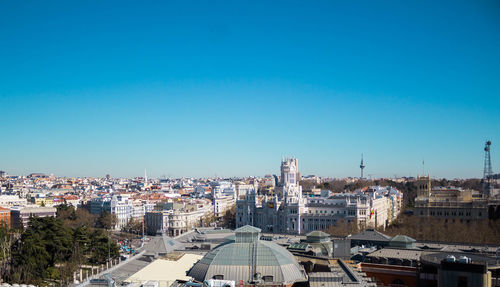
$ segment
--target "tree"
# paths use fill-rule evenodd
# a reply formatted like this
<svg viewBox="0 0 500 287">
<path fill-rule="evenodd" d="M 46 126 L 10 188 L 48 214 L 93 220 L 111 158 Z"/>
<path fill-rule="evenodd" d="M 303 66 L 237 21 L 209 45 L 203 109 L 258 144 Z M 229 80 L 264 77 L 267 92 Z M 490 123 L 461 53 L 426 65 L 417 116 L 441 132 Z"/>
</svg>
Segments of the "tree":
<svg viewBox="0 0 500 287">
<path fill-rule="evenodd" d="M 324 231 L 332 235 L 339 236 L 346 236 L 350 234 L 355 234 L 359 232 L 360 230 L 358 224 L 356 220 L 352 220 L 348 222 L 344 219 L 342 219 L 338 221 L 336 225 L 332 225 L 330 226 L 325 230 Z"/>
<path fill-rule="evenodd" d="M 66 221 L 71 220 L 75 220 L 76 218 L 76 212 L 74 207 L 65 203 L 61 204 L 56 206 L 57 211 L 56 214 L 56 218 L 58 218 Z"/>
<path fill-rule="evenodd" d="M 12 281 L 22 282 L 36 284 L 40 283 L 42 278 L 46 276 L 45 272 L 49 266 L 50 259 L 50 255 L 45 248 L 45 243 L 40 233 L 32 232 L 27 232 L 22 235 L 20 240 L 17 243 L 13 251 L 13 268 Z"/>
<path fill-rule="evenodd" d="M 119 249 L 116 242 L 112 241 L 103 230 L 95 230 L 92 236 L 90 261 L 91 263 L 102 264 L 106 262 L 108 258 L 108 254 L 113 258 L 119 256 Z"/>
<path fill-rule="evenodd" d="M 95 224 L 96 220 L 96 216 L 92 214 L 91 214 L 85 209 L 80 208 L 75 211 L 76 218 L 73 223 L 73 227 L 78 227 L 85 226 L 89 228 L 93 227 Z"/>
<path fill-rule="evenodd" d="M 108 230 L 112 229 L 117 223 L 117 219 L 116 214 L 114 214 L 110 213 L 105 210 L 99 216 L 96 223 L 96 227 L 98 228 L 102 228 Z"/>
<path fill-rule="evenodd" d="M 123 232 L 133 233 L 137 234 L 142 233 L 142 222 L 141 220 L 132 218 L 128 222 L 122 229 Z"/>
<path fill-rule="evenodd" d="M 102 228 L 94 230 L 85 224 L 74 228 L 68 227 L 63 219 L 50 217 L 32 217 L 27 228 L 12 246 L 12 255 L 7 268 L 2 268 L 3 277 L 8 281 L 19 283 L 27 283 L 39 285 L 45 279 L 58 280 L 62 285 L 66 285 L 72 278 L 72 274 L 81 264 L 90 263 L 102 264 L 108 259 L 109 255 L 113 258 L 119 256 L 119 250 L 117 245 Z M 69 219 L 62 214 L 70 209 L 62 208 L 60 216 L 70 222 L 77 221 Z M 0 227 L 0 238 L 5 234 Z"/>
<path fill-rule="evenodd" d="M 12 239 L 12 237 L 7 226 L 5 222 L 1 221 L 0 222 L 0 260 L 1 260 L 8 257 L 9 255 L 10 247 Z"/>
<path fill-rule="evenodd" d="M 222 218 L 222 222 L 223 226 L 230 229 L 234 229 L 236 226 L 236 205 L 232 205 L 228 210 L 226 210 Z"/>
</svg>

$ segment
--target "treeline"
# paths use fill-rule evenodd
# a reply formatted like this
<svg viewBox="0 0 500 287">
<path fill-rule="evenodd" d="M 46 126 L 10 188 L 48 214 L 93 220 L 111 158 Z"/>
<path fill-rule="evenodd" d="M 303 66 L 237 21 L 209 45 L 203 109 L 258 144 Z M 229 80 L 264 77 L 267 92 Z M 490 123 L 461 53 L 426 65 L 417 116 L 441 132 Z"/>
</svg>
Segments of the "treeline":
<svg viewBox="0 0 500 287">
<path fill-rule="evenodd" d="M 352 221 L 348 222 L 346 220 L 342 219 L 338 221 L 336 225 L 331 225 L 323 231 L 327 233 L 336 237 L 344 237 L 350 235 L 356 234 L 362 231 L 362 227 L 360 229 L 356 221 Z"/>
<path fill-rule="evenodd" d="M 500 241 L 500 225 L 498 220 L 480 220 L 468 222 L 453 221 L 434 218 L 421 218 L 405 215 L 400 215 L 397 220 L 384 230 L 383 228 L 377 228 L 377 230 L 390 236 L 405 235 L 413 238 L 419 241 L 430 241 L 456 243 L 493 244 L 498 244 Z M 334 226 L 330 226 L 324 231 L 332 235 L 342 237 L 357 234 L 365 229 L 359 227 L 355 221 L 348 222 L 341 220 Z"/>
<path fill-rule="evenodd" d="M 110 239 L 106 230 L 104 229 L 107 215 L 101 216 L 96 220 L 85 211 L 76 210 L 69 206 L 62 206 L 58 208 L 57 218 L 51 217 L 32 217 L 26 230 L 22 232 L 11 231 L 7 233 L 12 238 L 16 238 L 12 241 L 10 255 L 3 259 L 1 274 L 4 280 L 11 283 L 21 283 L 39 285 L 44 285 L 48 282 L 58 282 L 58 285 L 66 285 L 73 280 L 73 274 L 81 265 L 92 264 L 100 265 L 105 263 L 109 257 L 114 258 L 120 255 L 117 243 Z M 3 234 L 0 228 L 0 236 Z"/>
<path fill-rule="evenodd" d="M 400 234 L 406 235 L 420 241 L 458 242 L 464 243 L 487 244 L 498 244 L 500 241 L 500 224 L 498 220 L 476 220 L 468 223 L 464 222 L 440 219 L 431 217 L 427 218 L 422 218 L 406 215 L 400 215 L 397 220 L 384 230 L 378 230 L 388 235 L 393 236 Z"/>
</svg>

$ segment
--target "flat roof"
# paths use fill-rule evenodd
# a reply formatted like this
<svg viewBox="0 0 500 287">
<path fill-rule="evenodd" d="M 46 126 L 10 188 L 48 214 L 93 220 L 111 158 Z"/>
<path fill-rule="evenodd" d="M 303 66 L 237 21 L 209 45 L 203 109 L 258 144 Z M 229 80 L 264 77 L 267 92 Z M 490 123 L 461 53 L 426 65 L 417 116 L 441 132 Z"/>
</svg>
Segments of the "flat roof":
<svg viewBox="0 0 500 287">
<path fill-rule="evenodd" d="M 192 277 L 187 276 L 186 273 L 195 263 L 203 257 L 202 255 L 192 254 L 184 254 L 181 258 L 175 261 L 162 259 L 157 259 L 142 269 L 125 280 L 124 282 L 128 282 L 132 283 L 137 282 L 154 281 L 158 281 L 161 287 L 165 286 L 167 287 L 177 280 L 188 280 Z"/>
<path fill-rule="evenodd" d="M 427 252 L 423 250 L 413 249 L 402 249 L 388 248 L 384 248 L 379 250 L 378 250 L 371 253 L 366 256 L 369 257 L 373 257 L 390 258 L 399 259 L 416 260 L 420 260 L 420 258 L 424 253 L 433 253 L 431 252 Z"/>
</svg>

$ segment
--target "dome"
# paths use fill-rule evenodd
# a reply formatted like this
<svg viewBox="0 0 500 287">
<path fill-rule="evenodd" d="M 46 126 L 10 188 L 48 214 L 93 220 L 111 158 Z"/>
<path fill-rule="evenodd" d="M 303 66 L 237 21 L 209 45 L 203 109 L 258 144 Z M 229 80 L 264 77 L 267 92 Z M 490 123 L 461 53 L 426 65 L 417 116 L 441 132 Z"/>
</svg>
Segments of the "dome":
<svg viewBox="0 0 500 287">
<path fill-rule="evenodd" d="M 304 270 L 297 262 L 292 254 L 284 248 L 274 243 L 266 241 L 259 240 L 260 229 L 248 225 L 235 230 L 235 239 L 222 244 L 217 247 L 208 253 L 192 267 L 188 274 L 196 280 L 202 282 L 209 279 L 235 280 L 237 283 L 241 280 L 247 283 L 256 283 L 260 282 L 271 283 L 283 283 L 288 284 L 306 280 Z"/>
<path fill-rule="evenodd" d="M 409 249 L 413 248 L 413 245 L 416 240 L 412 238 L 405 235 L 398 235 L 394 237 L 393 237 L 390 242 L 389 245 L 390 247 L 394 247 L 405 248 Z"/>
</svg>

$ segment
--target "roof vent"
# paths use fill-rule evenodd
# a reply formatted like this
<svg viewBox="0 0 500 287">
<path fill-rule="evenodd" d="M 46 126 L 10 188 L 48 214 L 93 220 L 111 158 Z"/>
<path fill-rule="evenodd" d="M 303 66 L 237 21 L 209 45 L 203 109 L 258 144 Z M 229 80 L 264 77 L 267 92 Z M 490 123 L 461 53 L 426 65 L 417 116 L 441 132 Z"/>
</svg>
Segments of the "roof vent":
<svg viewBox="0 0 500 287">
<path fill-rule="evenodd" d="M 445 259 L 446 262 L 456 262 L 456 257 L 452 255 L 448 255 Z"/>
<path fill-rule="evenodd" d="M 459 263 L 470 264 L 471 262 L 471 258 L 464 256 L 460 256 L 458 260 Z"/>
</svg>

